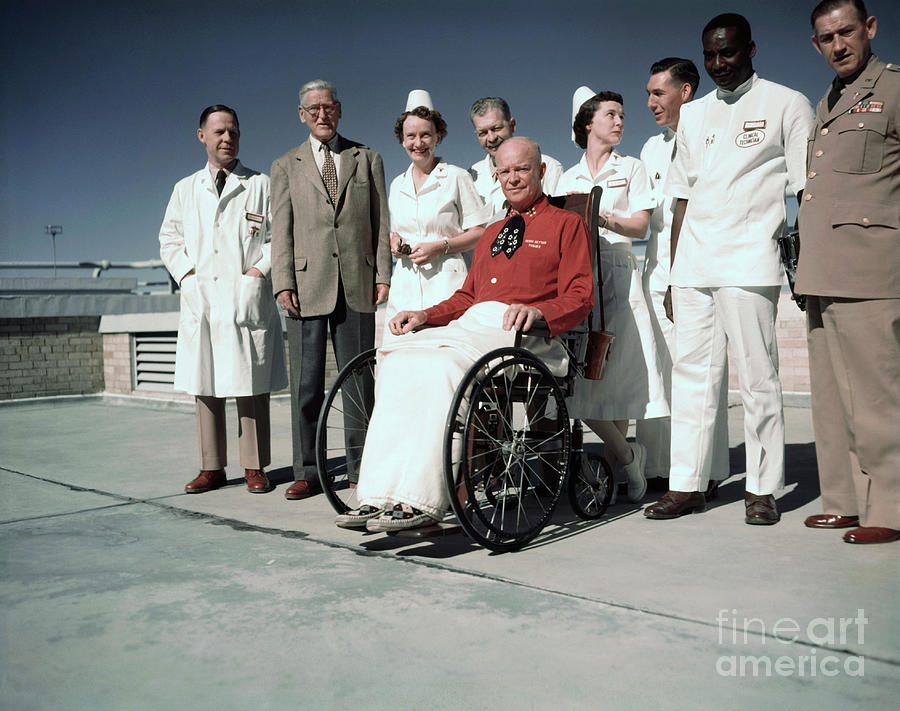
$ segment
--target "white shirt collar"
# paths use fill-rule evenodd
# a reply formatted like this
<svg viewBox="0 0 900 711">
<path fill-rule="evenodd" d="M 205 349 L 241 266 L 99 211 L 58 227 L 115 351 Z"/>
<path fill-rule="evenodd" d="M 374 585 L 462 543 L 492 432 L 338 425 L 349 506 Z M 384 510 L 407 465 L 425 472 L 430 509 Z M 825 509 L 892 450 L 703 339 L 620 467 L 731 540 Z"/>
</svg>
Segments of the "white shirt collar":
<svg viewBox="0 0 900 711">
<path fill-rule="evenodd" d="M 749 91 L 758 78 L 757 74 L 754 72 L 746 81 L 738 86 L 733 91 L 721 88 L 717 88 L 716 93 L 716 98 L 722 100 L 736 99 Z"/>
<path fill-rule="evenodd" d="M 323 142 L 320 141 L 311 134 L 310 133 L 309 140 L 313 153 L 316 154 L 320 152 Z M 336 154 L 338 135 L 336 132 L 333 137 L 326 142 L 332 152 Z"/>
<path fill-rule="evenodd" d="M 214 184 L 217 174 L 220 169 L 213 166 L 208 162 L 207 167 L 211 178 Z M 239 163 L 236 158 L 230 169 L 226 168 L 221 170 L 224 170 L 226 177 L 226 183 L 228 178 L 236 169 Z"/>
</svg>

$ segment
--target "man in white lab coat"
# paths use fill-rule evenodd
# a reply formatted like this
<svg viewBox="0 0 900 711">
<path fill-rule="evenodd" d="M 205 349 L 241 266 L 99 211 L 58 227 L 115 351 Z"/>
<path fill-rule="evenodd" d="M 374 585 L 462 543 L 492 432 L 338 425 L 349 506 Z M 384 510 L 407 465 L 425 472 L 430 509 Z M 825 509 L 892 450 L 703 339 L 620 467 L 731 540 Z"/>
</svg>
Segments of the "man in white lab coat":
<svg viewBox="0 0 900 711">
<path fill-rule="evenodd" d="M 181 305 L 176 353 L 175 389 L 195 395 L 201 454 L 201 473 L 185 486 L 185 493 L 200 493 L 219 488 L 226 483 L 225 397 L 237 398 L 240 458 L 250 493 L 266 493 L 273 488 L 263 471 L 270 461 L 269 392 L 287 387 L 282 330 L 270 284 L 269 205 L 269 177 L 248 169 L 237 160 L 240 132 L 236 112 L 225 105 L 215 105 L 203 110 L 197 135 L 207 150 L 208 165 L 175 184 L 159 234 L 161 259 L 181 289 Z"/>
</svg>

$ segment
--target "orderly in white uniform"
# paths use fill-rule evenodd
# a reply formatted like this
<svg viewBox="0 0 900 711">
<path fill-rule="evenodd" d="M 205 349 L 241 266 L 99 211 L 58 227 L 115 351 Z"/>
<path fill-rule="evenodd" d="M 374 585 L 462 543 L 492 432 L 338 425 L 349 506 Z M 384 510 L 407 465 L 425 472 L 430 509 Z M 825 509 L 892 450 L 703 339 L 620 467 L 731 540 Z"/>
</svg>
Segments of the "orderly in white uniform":
<svg viewBox="0 0 900 711">
<path fill-rule="evenodd" d="M 174 279 L 181 285 L 181 306 L 176 352 L 174 388 L 196 396 L 201 455 L 201 474 L 186 486 L 186 493 L 199 493 L 225 485 L 226 456 L 224 398 L 236 396 L 238 405 L 240 457 L 250 492 L 261 493 L 272 489 L 262 469 L 270 463 L 269 420 L 269 392 L 287 387 L 281 322 L 276 310 L 270 281 L 269 208 L 269 177 L 246 168 L 237 159 L 240 132 L 234 110 L 217 104 L 202 112 L 197 138 L 206 146 L 209 162 L 202 170 L 176 183 L 159 234 L 161 258 Z"/>
<path fill-rule="evenodd" d="M 672 248 L 675 253 L 671 276 L 676 336 L 672 399 L 673 404 L 670 491 L 644 513 L 650 518 L 670 518 L 706 507 L 704 493 L 710 475 L 713 434 L 721 388 L 725 388 L 726 344 L 732 344 L 744 410 L 746 461 L 745 522 L 770 526 L 779 520 L 773 493 L 784 485 L 784 423 L 775 328 L 776 308 L 783 277 L 776 239 L 785 227 L 785 193 L 799 193 L 804 186 L 806 141 L 813 118 L 809 101 L 799 93 L 757 77 L 751 64 L 755 51 L 747 21 L 738 14 L 717 16 L 703 31 L 705 68 L 719 89 L 683 107 L 676 137 L 676 154 L 667 179 L 666 192 L 678 199 L 672 229 Z"/>
<path fill-rule="evenodd" d="M 613 147 L 620 142 L 624 121 L 621 96 L 613 92 L 601 92 L 581 105 L 573 123 L 578 143 L 587 149 L 580 162 L 564 173 L 557 187 L 559 193 L 588 193 L 595 186 L 602 187 L 600 210 L 602 225 L 599 231 L 599 260 L 602 276 L 602 292 L 607 329 L 615 335 L 603 381 L 577 379 L 570 403 L 570 414 L 583 420 L 605 441 L 607 452 L 626 465 L 633 459 L 634 467 L 625 469 L 629 482 L 629 500 L 639 501 L 646 489 L 643 471 L 645 448 L 637 443 L 633 455 L 624 437 L 629 419 L 646 419 L 667 416 L 669 411 L 663 376 L 665 348 L 660 351 L 656 343 L 637 262 L 631 250 L 631 239 L 644 237 L 651 212 L 656 204 L 644 166 L 639 160 L 619 154 Z M 594 328 L 600 329 L 599 308 L 594 309 Z"/>
<path fill-rule="evenodd" d="M 470 167 L 469 172 L 475 182 L 476 189 L 486 204 L 492 207 L 491 222 L 501 219 L 506 213 L 504 206 L 505 200 L 499 181 L 496 175 L 495 156 L 497 150 L 502 143 L 514 135 L 516 128 L 516 119 L 512 116 L 507 102 L 499 97 L 484 97 L 474 102 L 470 110 L 470 116 L 477 140 L 486 153 L 485 157 Z M 557 183 L 564 172 L 561 163 L 549 155 L 542 154 L 541 159 L 545 166 L 542 188 L 545 194 L 550 195 L 556 194 Z"/>
<path fill-rule="evenodd" d="M 410 93 L 406 110 L 397 121 L 394 132 L 412 160 L 408 169 L 392 181 L 388 199 L 392 228 L 391 247 L 396 259 L 392 274 L 390 295 L 386 306 L 385 321 L 389 320 L 401 310 L 422 310 L 445 299 L 463 284 L 468 271 L 462 253 L 471 249 L 480 237 L 490 215 L 466 170 L 443 161 L 434 151 L 446 134 L 446 124 L 440 114 L 433 109 L 430 94 L 420 89 Z M 383 344 L 398 338 L 385 328 Z"/>
<path fill-rule="evenodd" d="M 647 86 L 648 106 L 663 131 L 649 138 L 641 151 L 641 157 L 650 179 L 657 205 L 651 215 L 649 238 L 646 248 L 642 280 L 644 291 L 650 305 L 650 315 L 660 353 L 666 393 L 671 398 L 671 368 L 674 349 L 674 325 L 666 315 L 663 301 L 670 282 L 670 235 L 675 199 L 664 192 L 667 174 L 675 153 L 675 135 L 682 105 L 691 100 L 699 84 L 699 73 L 691 60 L 671 57 L 652 64 Z M 635 438 L 647 448 L 646 474 L 650 487 L 667 491 L 670 461 L 671 420 L 667 417 L 637 421 Z M 710 482 L 707 492 L 708 498 L 714 495 L 718 481 L 729 477 L 729 463 L 727 409 L 727 388 L 722 388 L 715 430 Z"/>
</svg>

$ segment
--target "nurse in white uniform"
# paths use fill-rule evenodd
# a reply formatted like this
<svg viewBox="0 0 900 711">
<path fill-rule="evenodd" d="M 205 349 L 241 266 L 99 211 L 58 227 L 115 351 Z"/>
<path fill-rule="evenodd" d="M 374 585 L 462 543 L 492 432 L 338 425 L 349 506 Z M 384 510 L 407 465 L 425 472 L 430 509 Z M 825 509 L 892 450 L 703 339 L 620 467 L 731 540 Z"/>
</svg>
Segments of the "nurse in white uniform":
<svg viewBox="0 0 900 711">
<path fill-rule="evenodd" d="M 639 269 L 631 248 L 631 240 L 645 237 L 651 213 L 656 204 L 645 168 L 639 160 L 619 154 L 615 149 L 623 137 L 624 113 L 621 94 L 604 91 L 581 103 L 573 122 L 576 143 L 586 151 L 580 162 L 564 173 L 557 187 L 559 193 L 587 193 L 596 185 L 603 189 L 600 207 L 599 256 L 603 282 L 603 303 L 607 329 L 616 335 L 602 381 L 578 379 L 569 406 L 571 416 L 581 419 L 603 439 L 611 466 L 621 462 L 628 481 L 628 499 L 636 503 L 647 492 L 644 471 L 647 450 L 640 444 L 629 445 L 625 437 L 629 419 L 648 419 L 667 416 L 669 412 L 663 377 L 663 362 L 658 351 Z M 593 328 L 599 329 L 599 308 L 595 307 Z"/>
<path fill-rule="evenodd" d="M 389 193 L 389 206 L 392 230 L 391 249 L 395 258 L 389 299 L 386 305 L 385 322 L 402 310 L 422 310 L 448 298 L 465 280 L 467 269 L 463 253 L 472 249 L 482 234 L 489 215 L 467 171 L 436 156 L 435 150 L 447 132 L 445 121 L 433 107 L 430 95 L 425 90 L 410 91 L 407 108 L 395 123 L 395 135 L 410 156 L 411 166 L 392 181 Z M 383 343 L 399 338 L 385 329 Z"/>
</svg>

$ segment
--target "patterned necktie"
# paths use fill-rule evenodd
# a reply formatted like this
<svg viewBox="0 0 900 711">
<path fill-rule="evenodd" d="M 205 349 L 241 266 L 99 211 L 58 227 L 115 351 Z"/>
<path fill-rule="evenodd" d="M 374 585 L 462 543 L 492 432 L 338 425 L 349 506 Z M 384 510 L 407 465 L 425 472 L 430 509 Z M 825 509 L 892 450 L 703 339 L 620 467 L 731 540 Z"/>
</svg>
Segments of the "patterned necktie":
<svg viewBox="0 0 900 711">
<path fill-rule="evenodd" d="M 324 153 L 322 168 L 322 177 L 333 207 L 336 207 L 337 197 L 337 189 L 338 185 L 335 165 L 331 151 L 328 145 L 323 142 L 321 149 Z"/>
<path fill-rule="evenodd" d="M 226 182 L 227 177 L 225 171 L 220 169 L 216 175 L 215 184 L 218 196 L 221 196 L 222 191 Z"/>
<path fill-rule="evenodd" d="M 492 258 L 503 252 L 509 260 L 522 243 L 526 226 L 523 216 L 517 213 L 509 217 L 493 242 L 491 248 L 491 254 Z"/>
</svg>

